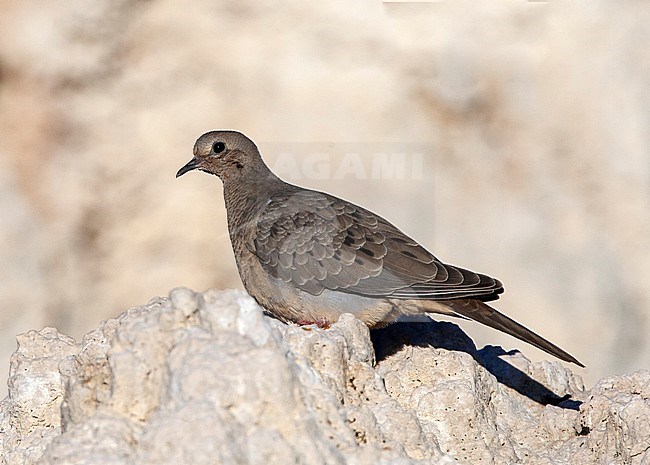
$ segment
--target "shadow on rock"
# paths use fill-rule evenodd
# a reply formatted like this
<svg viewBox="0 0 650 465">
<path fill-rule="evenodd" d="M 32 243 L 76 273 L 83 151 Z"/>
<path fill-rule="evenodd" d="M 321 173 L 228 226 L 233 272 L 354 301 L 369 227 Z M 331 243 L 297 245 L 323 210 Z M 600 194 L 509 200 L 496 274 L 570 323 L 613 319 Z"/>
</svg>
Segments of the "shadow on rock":
<svg viewBox="0 0 650 465">
<path fill-rule="evenodd" d="M 371 331 L 371 337 L 378 362 L 396 353 L 406 346 L 429 347 L 464 352 L 470 355 L 502 384 L 511 388 L 534 401 L 544 405 L 554 405 L 565 409 L 578 410 L 582 402 L 571 399 L 569 394 L 561 397 L 536 380 L 500 357 L 514 352 L 506 352 L 502 347 L 486 346 L 482 349 L 478 350 L 471 339 L 455 324 L 447 322 L 438 322 L 429 320 L 425 322 L 398 322 L 387 327 Z"/>
</svg>

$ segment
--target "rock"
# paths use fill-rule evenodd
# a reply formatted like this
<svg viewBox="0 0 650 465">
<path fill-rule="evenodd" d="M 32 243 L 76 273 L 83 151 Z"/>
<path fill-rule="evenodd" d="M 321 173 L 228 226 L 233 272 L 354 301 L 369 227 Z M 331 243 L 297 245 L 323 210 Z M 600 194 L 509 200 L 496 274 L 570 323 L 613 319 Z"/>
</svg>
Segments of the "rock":
<svg viewBox="0 0 650 465">
<path fill-rule="evenodd" d="M 286 325 L 267 316 L 249 296 L 239 291 L 194 292 L 175 288 L 166 299 L 160 297 L 104 322 L 78 344 L 51 328 L 19 336 L 19 348 L 12 357 L 8 397 L 0 405 L 3 464 L 234 464 L 435 464 L 444 463 L 529 464 L 581 463 L 644 464 L 650 460 L 650 371 L 606 379 L 586 393 L 580 378 L 557 361 L 532 364 L 519 353 L 507 353 L 493 346 L 477 351 L 470 339 L 453 323 L 399 323 L 372 333 L 351 315 L 345 315 L 329 329 Z"/>
<path fill-rule="evenodd" d="M 65 396 L 64 376 L 59 371 L 59 363 L 67 357 L 78 353 L 80 349 L 73 339 L 63 335 L 53 328 L 45 328 L 40 331 L 30 331 L 17 337 L 18 348 L 11 357 L 9 386 L 9 395 L 0 404 L 0 441 L 2 448 L 3 459 L 9 464 L 36 463 L 51 441 L 61 434 L 61 404 Z"/>
</svg>

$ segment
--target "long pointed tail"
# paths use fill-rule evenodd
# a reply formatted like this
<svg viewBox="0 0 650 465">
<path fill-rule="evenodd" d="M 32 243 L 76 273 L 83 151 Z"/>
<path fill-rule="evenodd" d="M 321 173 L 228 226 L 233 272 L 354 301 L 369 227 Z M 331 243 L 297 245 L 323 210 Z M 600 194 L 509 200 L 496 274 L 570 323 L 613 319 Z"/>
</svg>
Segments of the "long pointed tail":
<svg viewBox="0 0 650 465">
<path fill-rule="evenodd" d="M 493 308 L 481 301 L 475 300 L 464 299 L 460 300 L 439 301 L 438 304 L 443 303 L 450 308 L 459 316 L 471 319 L 515 337 L 536 347 L 564 361 L 573 363 L 581 367 L 585 366 L 571 355 L 562 349 Z"/>
</svg>

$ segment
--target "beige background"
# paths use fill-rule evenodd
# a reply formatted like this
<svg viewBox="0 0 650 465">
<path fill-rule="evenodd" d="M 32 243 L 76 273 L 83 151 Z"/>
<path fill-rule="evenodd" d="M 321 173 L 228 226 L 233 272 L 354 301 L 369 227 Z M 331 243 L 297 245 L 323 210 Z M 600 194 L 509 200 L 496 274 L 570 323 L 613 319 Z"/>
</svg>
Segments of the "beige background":
<svg viewBox="0 0 650 465">
<path fill-rule="evenodd" d="M 497 307 L 565 348 L 589 366 L 582 372 L 589 384 L 602 376 L 650 367 L 650 249 L 650 29 L 650 5 L 646 2 L 464 2 L 383 4 L 377 1 L 273 2 L 70 1 L 0 0 L 0 323 L 0 358 L 4 380 L 17 333 L 51 324 L 78 339 L 102 320 L 174 288 L 240 287 L 224 224 L 225 215 L 219 180 L 196 172 L 175 181 L 175 171 L 190 158 L 194 139 L 213 128 L 238 128 L 256 140 L 269 164 L 299 184 L 328 191 L 381 213 L 446 261 L 500 277 L 507 291 Z M 479 347 L 489 343 L 519 349 L 535 361 L 547 357 L 534 348 L 472 323 L 463 325 Z M 381 159 L 397 160 L 393 174 L 375 171 Z"/>
</svg>

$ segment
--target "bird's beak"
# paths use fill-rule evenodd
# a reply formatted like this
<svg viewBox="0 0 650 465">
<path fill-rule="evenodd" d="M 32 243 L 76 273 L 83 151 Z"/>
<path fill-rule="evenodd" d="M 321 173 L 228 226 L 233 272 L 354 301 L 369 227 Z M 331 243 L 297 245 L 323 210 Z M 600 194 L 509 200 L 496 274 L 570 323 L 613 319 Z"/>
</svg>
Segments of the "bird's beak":
<svg viewBox="0 0 650 465">
<path fill-rule="evenodd" d="M 194 157 L 177 172 L 176 177 L 177 178 L 186 173 L 199 167 L 201 161 L 198 157 Z"/>
</svg>

